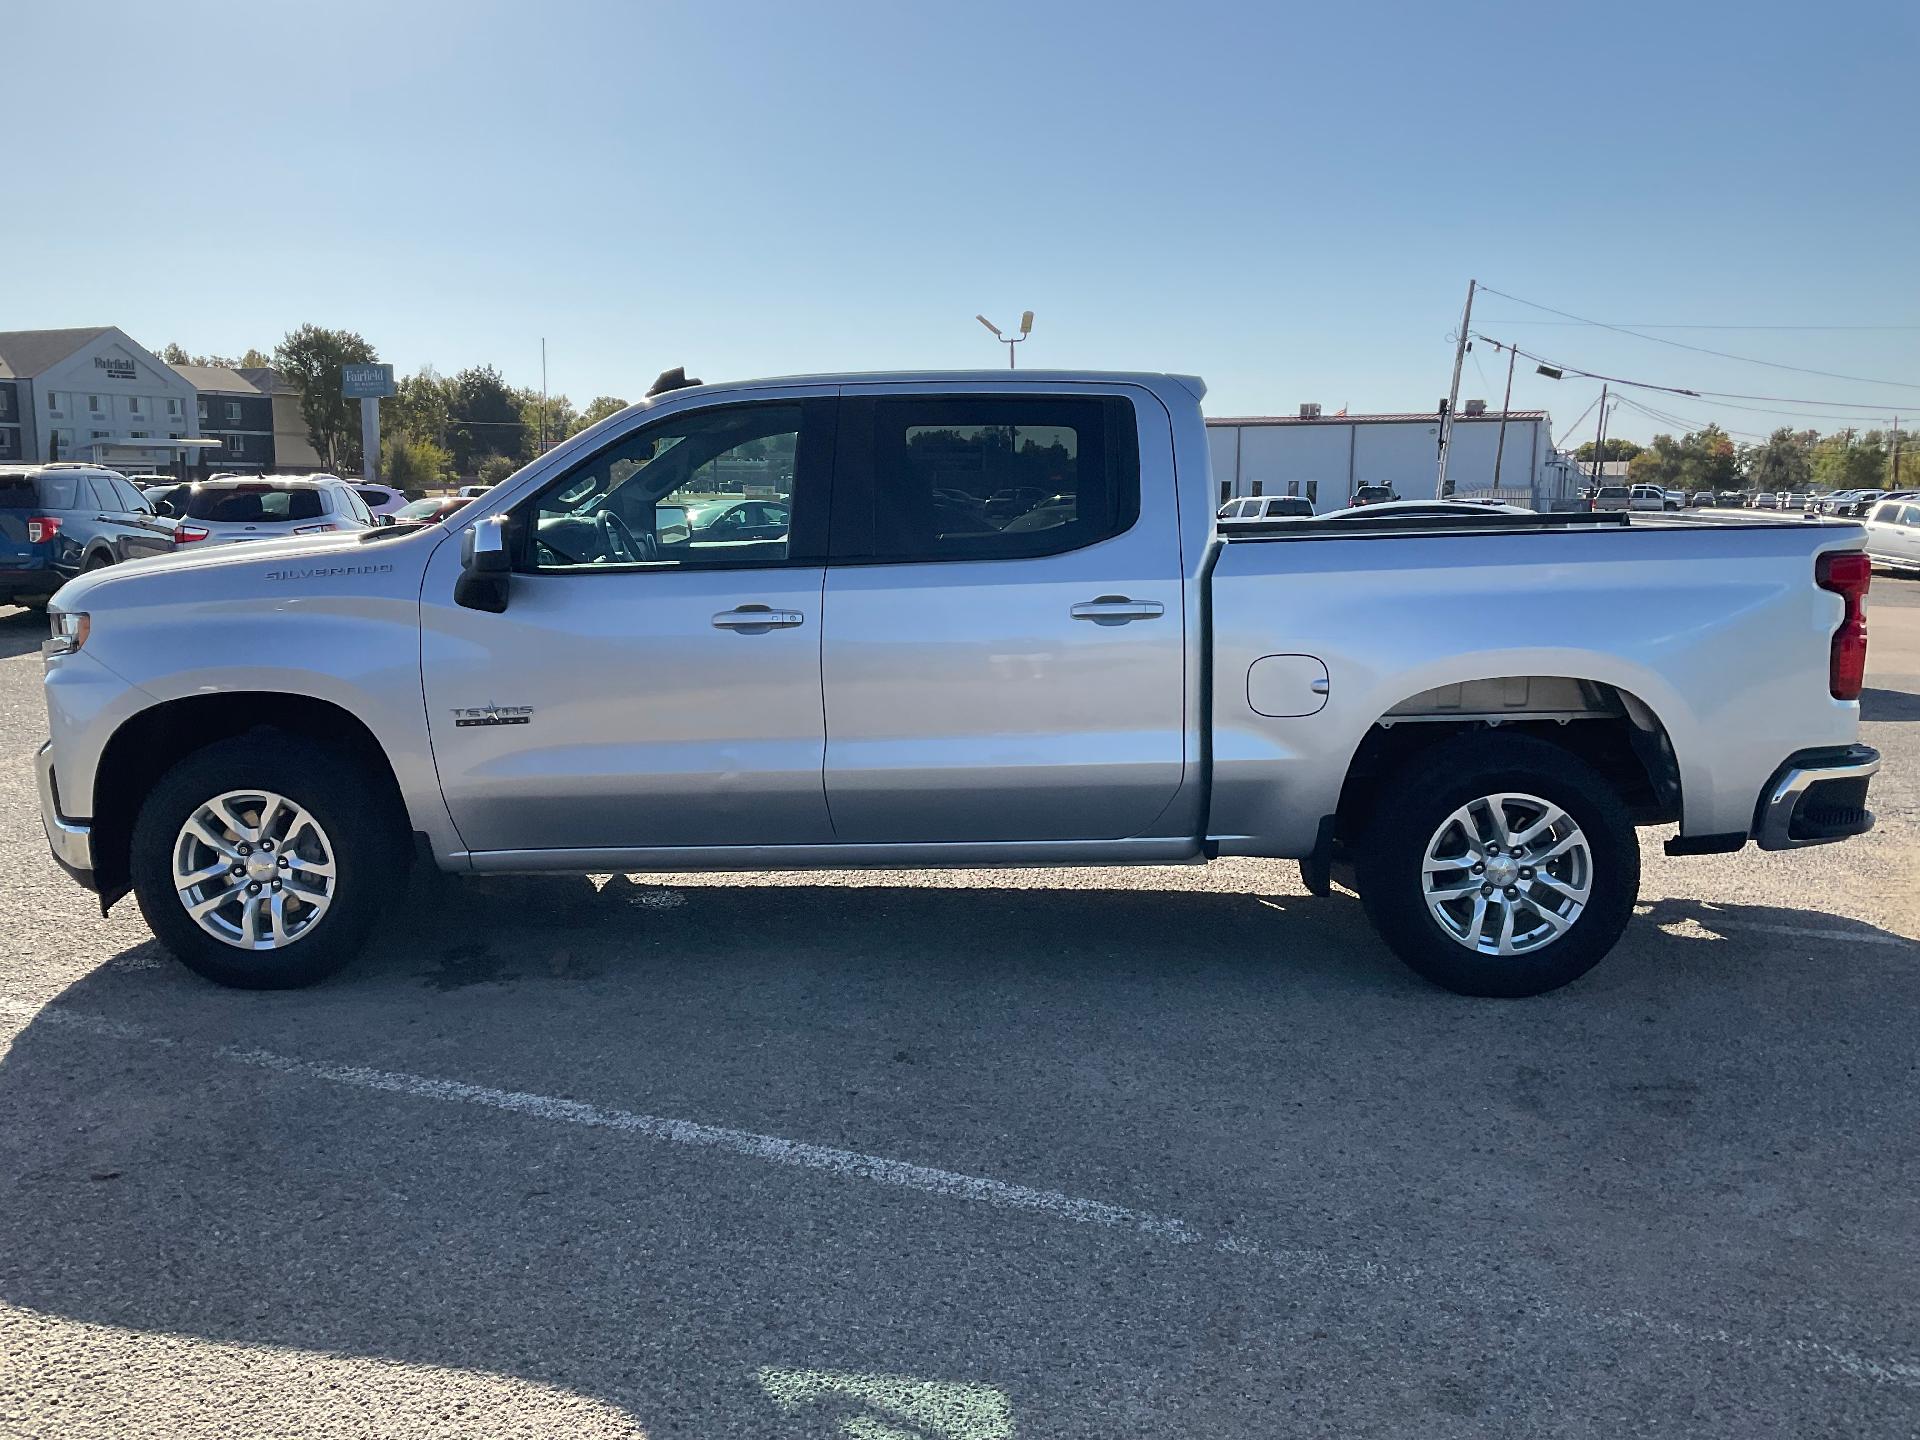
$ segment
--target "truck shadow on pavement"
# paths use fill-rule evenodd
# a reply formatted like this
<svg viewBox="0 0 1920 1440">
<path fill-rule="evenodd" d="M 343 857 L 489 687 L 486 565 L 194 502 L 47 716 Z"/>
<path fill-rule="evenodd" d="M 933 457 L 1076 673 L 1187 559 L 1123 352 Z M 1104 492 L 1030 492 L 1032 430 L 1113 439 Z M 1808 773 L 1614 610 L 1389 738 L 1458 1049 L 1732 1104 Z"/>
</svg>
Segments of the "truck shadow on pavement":
<svg viewBox="0 0 1920 1440">
<path fill-rule="evenodd" d="M 351 1078 L 400 1072 L 727 1126 L 1045 1187 L 1338 1249 L 1365 1231 L 1454 1253 L 1549 1245 L 1563 1270 L 1614 1285 L 1664 1226 L 1729 1225 L 1793 1285 L 1817 1285 L 1821 1250 L 1799 1229 L 1798 1189 L 1848 1184 L 1870 1162 L 1802 1087 L 1772 1083 L 1770 1047 L 1843 1061 L 1856 1091 L 1911 1050 L 1881 981 L 1848 970 L 1912 956 L 1874 927 L 1790 907 L 1655 900 L 1612 957 L 1577 987 L 1528 1003 L 1462 1001 L 1415 980 L 1370 937 L 1353 899 L 1172 890 L 658 883 L 534 878 L 445 883 L 335 983 L 285 995 L 219 991 L 140 947 L 71 986 L 20 1032 L 0 1063 L 0 1299 L 31 1311 L 143 1332 L 399 1361 L 532 1380 L 617 1407 L 653 1436 L 725 1434 L 1112 1435 L 1149 1412 L 1163 1433 L 1258 1433 L 1280 1388 L 1331 1429 L 1367 1418 L 1357 1391 L 1404 1390 L 1408 1416 L 1449 1414 L 1467 1328 L 1419 1291 L 1354 1290 L 1337 1276 L 1275 1285 L 1207 1246 L 1162 1248 L 1138 1236 L 542 1118 L 548 1101 L 508 1114 Z M 887 1428 L 852 1381 L 797 1409 L 769 1400 L 768 1369 L 992 1388 L 1005 1428 Z M 1497 1412 L 1525 1428 L 1532 1405 L 1567 1404 L 1593 1342 L 1552 1323 L 1510 1355 L 1506 1318 L 1473 1364 Z M 1395 1339 L 1396 1367 L 1352 1388 L 1340 1346 L 1356 1316 Z M 1263 1387 L 1267 1339 L 1304 1328 L 1332 1333 L 1315 1365 Z M 1854 933 L 1860 953 L 1815 974 L 1787 930 Z M 1645 1178 L 1669 1168 L 1719 1177 L 1671 1200 Z M 342 1079 L 276 1070 L 261 1054 L 344 1067 Z M 1686 1250 L 1688 1287 L 1713 1285 L 1716 1259 Z M 1492 1202 L 1520 1167 L 1524 1204 Z"/>
<path fill-rule="evenodd" d="M 44 610 L 0 607 L 0 659 L 9 659 L 37 651 L 49 634 L 48 623 Z"/>
<path fill-rule="evenodd" d="M 1909 692 L 1868 687 L 1861 692 L 1861 720 L 1866 721 L 1909 721 L 1920 720 L 1920 696 Z"/>
</svg>

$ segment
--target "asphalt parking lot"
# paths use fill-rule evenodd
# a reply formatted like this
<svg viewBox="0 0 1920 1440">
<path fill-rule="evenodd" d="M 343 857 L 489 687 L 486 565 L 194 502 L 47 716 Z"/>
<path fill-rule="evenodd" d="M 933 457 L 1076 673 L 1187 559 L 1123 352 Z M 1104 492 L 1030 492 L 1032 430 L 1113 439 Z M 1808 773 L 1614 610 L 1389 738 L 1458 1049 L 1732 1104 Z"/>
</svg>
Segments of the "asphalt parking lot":
<svg viewBox="0 0 1920 1440">
<path fill-rule="evenodd" d="M 46 858 L 27 762 L 43 736 L 36 615 L 0 608 L 0 914 L 0 1433 L 39 1436 L 738 1436 L 969 1440 L 1043 1436 L 1909 1435 L 1920 1429 L 1920 845 L 1920 582 L 1880 577 L 1873 588 L 1866 739 L 1886 754 L 1871 837 L 1799 855 L 1666 860 L 1650 831 L 1641 914 L 1608 962 L 1568 991 L 1516 1004 L 1462 1000 L 1417 981 L 1372 938 L 1352 897 L 1307 898 L 1291 865 L 1245 862 L 1193 869 L 660 877 L 424 882 L 371 955 L 328 986 L 286 995 L 218 991 L 160 956 L 130 902 L 105 921 Z"/>
</svg>

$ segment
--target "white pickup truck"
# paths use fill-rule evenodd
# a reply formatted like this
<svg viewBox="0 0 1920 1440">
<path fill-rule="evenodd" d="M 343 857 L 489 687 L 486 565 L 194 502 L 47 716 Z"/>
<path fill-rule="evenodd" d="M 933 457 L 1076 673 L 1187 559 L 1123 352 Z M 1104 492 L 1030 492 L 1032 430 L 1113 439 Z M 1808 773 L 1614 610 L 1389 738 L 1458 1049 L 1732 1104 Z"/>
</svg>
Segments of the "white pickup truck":
<svg viewBox="0 0 1920 1440">
<path fill-rule="evenodd" d="M 54 599 L 45 688 L 53 737 L 38 759 L 41 802 L 54 855 L 109 905 L 131 889 L 161 941 L 203 976 L 255 988 L 311 983 L 353 955 L 419 855 L 448 872 L 1184 863 L 1225 855 L 1299 858 L 1310 889 L 1348 875 L 1385 941 L 1419 973 L 1460 992 L 1511 997 L 1565 985 L 1607 953 L 1630 918 L 1640 875 L 1635 825 L 1679 824 L 1671 854 L 1805 846 L 1865 832 L 1876 754 L 1857 743 L 1868 568 L 1858 524 L 1683 525 L 1616 515 L 1367 512 L 1217 533 L 1198 379 L 1155 374 L 986 373 L 825 376 L 706 386 L 665 375 L 648 400 L 576 436 L 439 525 L 234 546 L 115 566 L 70 582 Z"/>
</svg>

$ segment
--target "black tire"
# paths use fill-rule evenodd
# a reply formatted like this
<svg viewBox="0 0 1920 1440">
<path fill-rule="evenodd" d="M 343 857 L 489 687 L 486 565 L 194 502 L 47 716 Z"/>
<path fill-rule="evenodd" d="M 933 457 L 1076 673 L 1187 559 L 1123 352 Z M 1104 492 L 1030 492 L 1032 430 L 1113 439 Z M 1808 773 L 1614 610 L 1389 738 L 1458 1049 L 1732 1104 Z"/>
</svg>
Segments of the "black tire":
<svg viewBox="0 0 1920 1440">
<path fill-rule="evenodd" d="M 245 989 L 283 989 L 311 985 L 339 970 L 358 953 L 388 898 L 401 892 L 410 854 L 404 821 L 390 795 L 367 774 L 364 763 L 339 750 L 282 732 L 259 730 L 238 738 L 216 742 L 188 756 L 163 775 L 141 807 L 132 835 L 130 865 L 134 891 L 144 917 L 164 947 L 196 973 L 219 984 Z M 307 931 L 271 950 L 244 950 L 210 935 L 188 914 L 173 883 L 173 849 L 182 827 L 199 806 L 224 793 L 251 788 L 273 792 L 305 808 L 328 837 L 336 872 L 329 906 Z"/>
<path fill-rule="evenodd" d="M 1476 733 L 1453 738 L 1420 755 L 1385 781 L 1357 858 L 1361 899 L 1381 939 L 1418 975 L 1459 994 L 1487 997 L 1525 997 L 1552 991 L 1579 978 L 1611 951 L 1632 915 L 1640 878 L 1640 850 L 1631 818 L 1614 788 L 1582 760 L 1558 746 L 1527 735 Z M 1530 952 L 1517 955 L 1487 954 L 1458 941 L 1430 912 L 1422 880 L 1428 846 L 1449 816 L 1477 799 L 1507 791 L 1534 796 L 1562 809 L 1584 833 L 1592 863 L 1589 899 L 1564 933 Z"/>
</svg>

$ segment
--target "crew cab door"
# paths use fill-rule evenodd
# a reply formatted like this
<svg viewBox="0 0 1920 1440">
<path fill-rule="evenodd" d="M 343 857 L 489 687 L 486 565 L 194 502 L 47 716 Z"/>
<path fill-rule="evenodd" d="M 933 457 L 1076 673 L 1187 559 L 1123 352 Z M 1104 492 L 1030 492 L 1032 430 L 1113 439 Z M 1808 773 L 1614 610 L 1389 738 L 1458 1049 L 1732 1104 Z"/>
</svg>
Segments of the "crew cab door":
<svg viewBox="0 0 1920 1440">
<path fill-rule="evenodd" d="M 456 532 L 429 564 L 422 596 L 422 667 L 435 760 L 450 816 L 472 852 L 612 850 L 817 843 L 831 840 L 822 782 L 821 599 L 835 404 L 830 392 L 679 410 L 633 428 L 511 508 L 515 565 L 501 614 L 463 607 L 453 597 L 461 566 Z M 687 522 L 696 508 L 743 497 L 763 499 L 790 519 L 779 533 L 741 540 L 701 538 Z"/>
<path fill-rule="evenodd" d="M 1118 839 L 1150 834 L 1182 783 L 1184 763 L 1184 615 L 1171 434 L 1164 408 L 1146 392 L 987 390 L 985 394 L 844 392 L 822 659 L 827 721 L 826 786 L 837 841 L 866 844 Z"/>
</svg>

